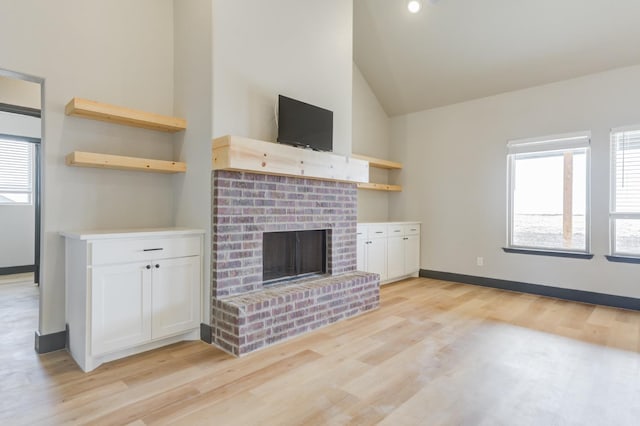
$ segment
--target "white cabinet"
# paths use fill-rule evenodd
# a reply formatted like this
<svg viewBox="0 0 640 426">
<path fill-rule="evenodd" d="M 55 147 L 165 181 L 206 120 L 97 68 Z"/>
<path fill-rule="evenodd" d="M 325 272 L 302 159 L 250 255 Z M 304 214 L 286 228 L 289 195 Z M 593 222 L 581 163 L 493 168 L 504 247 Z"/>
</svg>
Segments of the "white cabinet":
<svg viewBox="0 0 640 426">
<path fill-rule="evenodd" d="M 418 273 L 420 269 L 420 224 L 412 224 L 410 225 L 405 225 L 404 248 L 404 273 L 407 275 L 413 275 Z"/>
<path fill-rule="evenodd" d="M 148 264 L 137 263 L 132 264 L 109 266 L 99 266 L 92 269 L 90 282 L 91 322 L 91 351 L 93 355 L 100 355 L 118 349 L 124 348 L 148 341 L 151 337 L 151 274 L 145 269 Z"/>
<path fill-rule="evenodd" d="M 151 329 L 153 339 L 164 337 L 183 331 L 199 327 L 200 319 L 200 274 L 201 266 L 199 257 L 192 256 L 187 258 L 169 259 L 155 263 L 152 270 L 152 301 L 153 311 Z"/>
<path fill-rule="evenodd" d="M 359 224 L 357 227 L 357 270 L 362 271 L 367 271 L 366 264 L 367 266 L 366 257 L 368 236 L 366 227 L 361 227 Z"/>
<path fill-rule="evenodd" d="M 389 235 L 388 240 L 388 256 L 386 260 L 389 274 L 387 275 L 391 278 L 399 277 L 405 275 L 404 242 L 403 225 L 399 224 L 388 224 Z"/>
<path fill-rule="evenodd" d="M 358 241 L 357 248 L 358 270 L 380 274 L 381 283 L 387 283 L 411 276 L 416 276 L 419 271 L 420 253 L 420 224 L 413 222 L 396 222 L 392 223 L 358 223 Z"/>
<path fill-rule="evenodd" d="M 182 340 L 198 338 L 201 316 L 202 270 L 202 231 L 196 230 L 166 230 L 96 233 L 62 233 L 66 237 L 66 311 L 70 353 L 84 371 L 90 371 L 104 362 Z"/>
<path fill-rule="evenodd" d="M 358 260 L 357 269 L 368 272 L 380 274 L 380 280 L 383 281 L 387 279 L 387 235 L 385 226 L 362 226 L 358 223 L 358 230 L 362 232 L 362 236 L 358 240 L 357 256 Z"/>
<path fill-rule="evenodd" d="M 367 253 L 367 268 L 368 272 L 379 274 L 381 281 L 387 280 L 387 266 L 386 262 L 387 252 L 387 241 L 383 238 L 373 238 L 368 242 Z"/>
</svg>

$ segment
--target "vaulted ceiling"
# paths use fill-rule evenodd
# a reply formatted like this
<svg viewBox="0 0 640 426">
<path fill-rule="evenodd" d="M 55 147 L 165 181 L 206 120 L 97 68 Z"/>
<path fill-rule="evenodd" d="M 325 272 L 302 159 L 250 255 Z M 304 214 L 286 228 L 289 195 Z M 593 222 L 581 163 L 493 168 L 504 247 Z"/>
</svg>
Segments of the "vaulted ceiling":
<svg viewBox="0 0 640 426">
<path fill-rule="evenodd" d="M 393 116 L 548 83 L 640 63 L 640 0 L 438 0 L 423 0 L 423 9 L 417 14 L 408 13 L 406 0 L 354 0 L 354 60 L 388 114 Z"/>
</svg>

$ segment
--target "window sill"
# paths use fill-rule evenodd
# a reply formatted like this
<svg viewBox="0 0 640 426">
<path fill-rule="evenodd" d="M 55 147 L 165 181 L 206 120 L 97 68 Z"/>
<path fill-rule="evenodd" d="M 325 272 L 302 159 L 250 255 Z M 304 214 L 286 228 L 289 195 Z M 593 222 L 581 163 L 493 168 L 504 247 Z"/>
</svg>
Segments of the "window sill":
<svg viewBox="0 0 640 426">
<path fill-rule="evenodd" d="M 635 257 L 617 256 L 609 255 L 605 255 L 606 259 L 611 262 L 626 263 L 636 264 L 640 264 L 640 258 Z"/>
<path fill-rule="evenodd" d="M 590 253 L 582 253 L 570 252 L 556 251 L 542 250 L 528 249 L 506 248 L 503 247 L 503 251 L 507 253 L 525 254 L 545 256 L 554 257 L 573 258 L 578 259 L 591 259 L 595 256 Z"/>
</svg>

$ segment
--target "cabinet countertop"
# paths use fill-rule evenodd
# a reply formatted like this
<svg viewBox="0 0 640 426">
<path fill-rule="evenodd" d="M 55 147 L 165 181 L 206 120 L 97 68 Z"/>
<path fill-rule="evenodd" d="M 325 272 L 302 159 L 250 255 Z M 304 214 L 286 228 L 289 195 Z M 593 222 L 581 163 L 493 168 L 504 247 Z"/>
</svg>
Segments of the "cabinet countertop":
<svg viewBox="0 0 640 426">
<path fill-rule="evenodd" d="M 117 229 L 86 230 L 80 231 L 61 231 L 59 234 L 64 237 L 73 239 L 84 240 L 110 239 L 121 238 L 135 238 L 158 237 L 168 237 L 182 235 L 200 235 L 206 232 L 200 229 L 188 228 L 167 227 L 165 228 L 139 228 Z"/>
</svg>

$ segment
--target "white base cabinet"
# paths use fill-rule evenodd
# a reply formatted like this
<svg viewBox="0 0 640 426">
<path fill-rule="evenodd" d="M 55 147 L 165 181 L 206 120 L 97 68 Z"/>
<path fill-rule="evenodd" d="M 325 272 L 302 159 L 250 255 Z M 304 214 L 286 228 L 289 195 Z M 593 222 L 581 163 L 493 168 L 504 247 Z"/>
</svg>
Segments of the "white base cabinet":
<svg viewBox="0 0 640 426">
<path fill-rule="evenodd" d="M 387 280 L 388 273 L 387 262 L 388 251 L 387 232 L 387 228 L 385 224 L 368 224 L 366 225 L 358 224 L 357 229 L 358 244 L 357 251 L 357 269 L 361 271 L 380 274 L 380 282 Z"/>
<path fill-rule="evenodd" d="M 420 224 L 416 222 L 394 222 L 390 223 L 358 223 L 357 228 L 357 268 L 362 271 L 380 274 L 380 280 L 382 284 L 388 283 L 412 276 L 417 276 L 420 268 Z"/>
<path fill-rule="evenodd" d="M 172 335 L 179 332 L 200 326 L 200 285 L 192 285 L 201 282 L 200 277 L 201 264 L 199 256 L 171 259 L 157 262 L 154 266 L 152 277 L 152 299 L 151 303 L 153 310 L 151 329 L 151 338 L 156 339 Z"/>
<path fill-rule="evenodd" d="M 66 309 L 70 353 L 84 371 L 91 371 L 104 362 L 185 339 L 198 339 L 201 318 L 202 268 L 202 230 L 156 230 L 107 233 L 64 233 L 66 240 Z"/>
<path fill-rule="evenodd" d="M 91 355 L 99 355 L 145 342 L 151 339 L 151 278 L 143 263 L 139 263 L 121 265 L 99 266 L 92 268 L 90 283 L 90 296 L 91 308 L 90 329 Z M 73 328 L 75 324 L 69 324 L 69 329 Z"/>
</svg>

